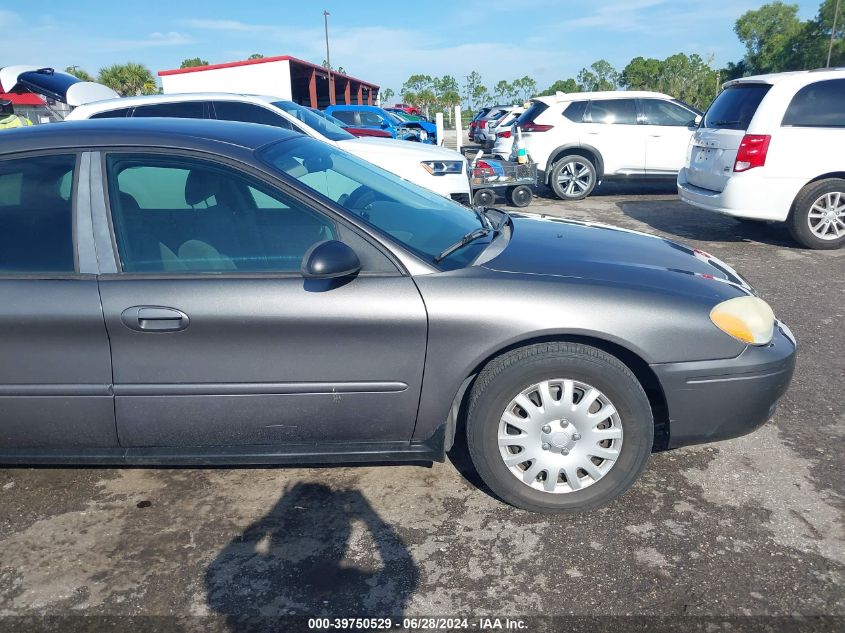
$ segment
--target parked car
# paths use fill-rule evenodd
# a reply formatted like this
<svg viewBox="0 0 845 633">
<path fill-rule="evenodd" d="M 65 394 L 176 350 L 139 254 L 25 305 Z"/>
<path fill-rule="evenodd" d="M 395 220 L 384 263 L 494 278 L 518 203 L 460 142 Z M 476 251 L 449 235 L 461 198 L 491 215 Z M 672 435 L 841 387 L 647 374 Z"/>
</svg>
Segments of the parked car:
<svg viewBox="0 0 845 633">
<path fill-rule="evenodd" d="M 845 82 L 845 69 L 796 72 L 748 77 L 728 82 L 708 110 L 690 145 L 685 168 L 678 175 L 678 191 L 682 200 L 698 207 L 743 219 L 785 222 L 795 240 L 807 248 L 830 249 L 845 246 Z"/>
<path fill-rule="evenodd" d="M 471 120 L 468 127 L 468 134 L 469 140 L 474 142 L 475 138 L 475 131 L 477 128 L 477 124 L 478 120 L 482 118 L 491 109 L 488 107 L 484 107 L 479 110 L 474 116 Z"/>
<path fill-rule="evenodd" d="M 364 128 L 351 126 L 340 120 L 316 108 L 307 108 L 319 116 L 328 120 L 339 127 L 340 127 L 354 136 L 360 137 L 392 138 L 391 134 L 385 130 L 370 128 Z"/>
<path fill-rule="evenodd" d="M 427 133 L 427 140 L 433 144 L 438 144 L 437 133 L 437 129 L 436 125 L 422 116 L 409 114 L 401 111 L 395 111 L 387 110 L 391 115 L 399 119 L 406 126 L 413 127 L 418 126 Z"/>
<path fill-rule="evenodd" d="M 411 105 L 399 103 L 394 105 L 393 108 L 403 111 L 410 114 L 421 115 L 422 111 L 418 107 Z"/>
<path fill-rule="evenodd" d="M 505 116 L 509 112 L 513 111 L 518 106 L 506 105 L 491 107 L 487 113 L 476 121 L 476 125 L 474 139 L 475 142 L 484 146 L 495 140 L 495 133 L 491 131 L 495 124 Z"/>
<path fill-rule="evenodd" d="M 356 105 L 337 105 L 326 107 L 325 112 L 349 125 L 357 127 L 382 130 L 387 132 L 394 138 L 407 141 L 430 142 L 427 133 L 419 123 L 408 123 L 376 106 Z"/>
<path fill-rule="evenodd" d="M 391 107 L 389 108 L 384 108 L 385 111 L 398 115 L 405 120 L 412 121 L 423 121 L 431 123 L 430 119 L 429 119 L 422 114 L 412 114 L 400 109 Z"/>
<path fill-rule="evenodd" d="M 514 133 L 514 128 L 517 120 L 524 111 L 524 108 L 519 107 L 507 113 L 497 121 L 493 127 L 489 130 L 494 139 L 486 143 L 486 148 L 489 149 L 492 155 L 503 160 L 509 160 L 513 151 Z"/>
<path fill-rule="evenodd" d="M 465 208 L 398 177 L 328 143 L 275 126 L 215 121 L 131 117 L 29 127 L 0 134 L 0 296 L 4 297 L 0 320 L 0 464 L 248 464 L 442 460 L 458 432 L 466 433 L 470 455 L 483 480 L 501 499 L 525 509 L 547 512 L 580 510 L 607 503 L 634 483 L 653 450 L 736 437 L 767 421 L 791 380 L 796 346 L 788 329 L 735 271 L 705 253 L 650 235 L 585 223 Z"/>
<path fill-rule="evenodd" d="M 290 129 L 334 145 L 439 194 L 469 204 L 470 198 L 466 159 L 456 151 L 430 145 L 397 141 L 393 139 L 367 138 L 356 139 L 353 135 L 303 106 L 269 96 L 246 95 L 223 93 L 191 93 L 179 95 L 153 95 L 101 101 L 77 107 L 66 119 L 73 120 L 100 118 L 129 117 L 133 118 L 148 117 L 211 118 L 265 124 Z"/>
<path fill-rule="evenodd" d="M 543 181 L 551 187 L 556 196 L 562 199 L 577 200 L 587 197 L 601 179 L 613 178 L 675 177 L 683 166 L 687 148 L 700 118 L 700 113 L 695 108 L 661 93 L 634 91 L 608 91 L 584 93 L 561 93 L 551 96 L 532 98 L 529 107 L 517 121 L 529 159 L 537 163 Z"/>
</svg>

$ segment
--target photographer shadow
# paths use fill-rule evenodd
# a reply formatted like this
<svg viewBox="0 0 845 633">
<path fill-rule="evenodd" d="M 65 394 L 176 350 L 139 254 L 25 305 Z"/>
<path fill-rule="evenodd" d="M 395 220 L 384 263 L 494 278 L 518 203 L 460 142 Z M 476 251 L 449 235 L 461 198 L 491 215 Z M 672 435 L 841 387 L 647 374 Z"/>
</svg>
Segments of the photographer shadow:
<svg viewBox="0 0 845 633">
<path fill-rule="evenodd" d="M 333 490 L 323 484 L 299 483 L 288 490 L 267 514 L 252 524 L 220 552 L 206 570 L 205 581 L 208 606 L 225 617 L 230 631 L 240 632 L 261 630 L 269 626 L 279 631 L 280 618 L 286 616 L 359 617 L 403 617 L 409 599 L 419 582 L 419 570 L 400 536 L 373 509 L 359 490 Z"/>
</svg>

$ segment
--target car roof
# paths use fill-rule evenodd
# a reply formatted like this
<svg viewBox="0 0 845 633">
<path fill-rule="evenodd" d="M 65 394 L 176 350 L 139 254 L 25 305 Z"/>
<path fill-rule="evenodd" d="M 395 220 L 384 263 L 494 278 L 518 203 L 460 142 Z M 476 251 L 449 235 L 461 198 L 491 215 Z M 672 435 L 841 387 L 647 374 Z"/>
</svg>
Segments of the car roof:
<svg viewBox="0 0 845 633">
<path fill-rule="evenodd" d="M 845 68 L 821 68 L 821 69 L 765 74 L 738 78 L 724 83 L 722 87 L 727 87 L 739 84 L 752 83 L 762 83 L 772 85 L 786 82 L 801 86 L 818 81 L 829 79 L 840 79 L 845 78 Z"/>
<path fill-rule="evenodd" d="M 132 96 L 91 102 L 79 107 L 99 111 L 105 111 L 120 108 L 134 107 L 147 104 L 215 100 L 238 101 L 270 103 L 286 100 L 282 98 L 266 95 L 260 95 L 240 93 L 212 92 L 197 92 L 195 93 L 178 93 Z"/>
<path fill-rule="evenodd" d="M 600 91 L 568 93 L 557 93 L 554 95 L 534 97 L 530 100 L 551 104 L 573 101 L 596 100 L 601 100 L 625 98 L 631 99 L 636 98 L 645 98 L 672 99 L 672 97 L 663 93 L 648 91 L 620 91 Z"/>
<path fill-rule="evenodd" d="M 4 131 L 0 138 L 0 154 L 34 150 L 115 146 L 164 147 L 199 150 L 218 150 L 225 148 L 243 153 L 250 153 L 256 149 L 273 142 L 303 136 L 298 133 L 278 127 L 248 123 L 204 119 L 156 118 L 111 118 L 71 121 L 31 126 Z"/>
</svg>

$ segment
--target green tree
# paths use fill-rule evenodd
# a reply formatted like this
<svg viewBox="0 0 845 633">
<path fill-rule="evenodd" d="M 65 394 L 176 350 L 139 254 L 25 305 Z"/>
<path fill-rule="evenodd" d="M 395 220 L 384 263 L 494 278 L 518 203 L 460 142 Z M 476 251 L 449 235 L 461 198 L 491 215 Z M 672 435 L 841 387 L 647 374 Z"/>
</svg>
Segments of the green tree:
<svg viewBox="0 0 845 633">
<path fill-rule="evenodd" d="M 588 68 L 582 69 L 579 73 L 577 79 L 578 84 L 582 91 L 608 91 L 617 89 L 619 82 L 619 73 L 610 63 L 603 59 L 595 62 Z"/>
<path fill-rule="evenodd" d="M 209 61 L 197 57 L 194 58 L 189 58 L 182 61 L 180 68 L 189 68 L 194 67 L 205 66 L 209 65 Z"/>
<path fill-rule="evenodd" d="M 493 89 L 493 95 L 495 100 L 500 103 L 508 101 L 514 96 L 515 90 L 512 84 L 505 80 L 500 80 L 495 85 Z"/>
<path fill-rule="evenodd" d="M 645 58 L 638 56 L 630 61 L 621 74 L 620 81 L 621 85 L 628 89 L 635 90 L 641 90 L 654 89 L 655 84 L 655 80 L 659 77 L 661 69 L 661 62 L 653 58 Z"/>
<path fill-rule="evenodd" d="M 98 77 L 98 81 L 114 90 L 122 96 L 134 96 L 158 93 L 158 88 L 156 82 L 150 70 L 144 65 L 133 62 L 123 64 L 116 64 L 100 69 Z"/>
<path fill-rule="evenodd" d="M 257 53 L 252 53 L 248 58 L 248 60 L 250 60 L 263 59 L 265 56 L 263 54 Z"/>
<path fill-rule="evenodd" d="M 514 80 L 513 85 L 514 91 L 518 99 L 523 102 L 529 99 L 530 97 L 535 95 L 537 91 L 537 84 L 534 79 L 526 75 L 524 77 Z"/>
<path fill-rule="evenodd" d="M 83 81 L 94 81 L 94 77 L 84 70 L 77 66 L 69 66 L 65 68 L 65 72 L 70 74 L 74 76 Z"/>
<path fill-rule="evenodd" d="M 568 93 L 574 93 L 580 91 L 578 84 L 575 79 L 569 77 L 568 79 L 555 81 L 550 87 L 539 93 L 539 96 L 550 96 L 556 94 L 557 92 Z"/>
<path fill-rule="evenodd" d="M 476 71 L 472 71 L 469 75 L 465 76 L 464 91 L 464 100 L 471 109 L 477 109 L 476 95 L 480 93 L 480 89 L 482 80 L 481 74 Z"/>
<path fill-rule="evenodd" d="M 790 4 L 778 0 L 745 13 L 737 20 L 734 28 L 736 35 L 746 48 L 745 62 L 751 73 L 765 73 L 799 69 L 801 53 L 796 47 L 806 26 L 797 18 L 798 5 Z"/>
<path fill-rule="evenodd" d="M 393 98 L 395 96 L 395 92 L 390 88 L 386 88 L 380 92 L 381 102 L 384 107 L 390 104 L 389 103 Z"/>
</svg>

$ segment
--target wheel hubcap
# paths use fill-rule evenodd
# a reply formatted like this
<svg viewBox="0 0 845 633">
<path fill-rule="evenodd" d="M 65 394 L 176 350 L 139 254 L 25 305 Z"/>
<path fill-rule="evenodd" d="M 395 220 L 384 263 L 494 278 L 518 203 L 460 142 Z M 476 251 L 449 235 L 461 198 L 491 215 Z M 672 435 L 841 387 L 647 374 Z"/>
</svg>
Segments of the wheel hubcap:
<svg viewBox="0 0 845 633">
<path fill-rule="evenodd" d="M 599 390 L 586 383 L 568 379 L 553 379 L 533 384 L 513 398 L 502 414 L 498 430 L 498 441 L 501 457 L 511 473 L 526 485 L 545 492 L 562 494 L 585 488 L 603 478 L 618 460 L 623 440 L 622 421 L 610 399 Z"/>
<path fill-rule="evenodd" d="M 811 206 L 808 216 L 809 227 L 815 236 L 824 240 L 835 240 L 845 236 L 845 192 L 831 192 L 821 195 Z"/>
<path fill-rule="evenodd" d="M 592 181 L 592 174 L 589 168 L 585 163 L 578 161 L 573 161 L 564 165 L 558 175 L 558 182 L 567 197 L 572 197 L 580 195 L 590 188 Z"/>
</svg>

